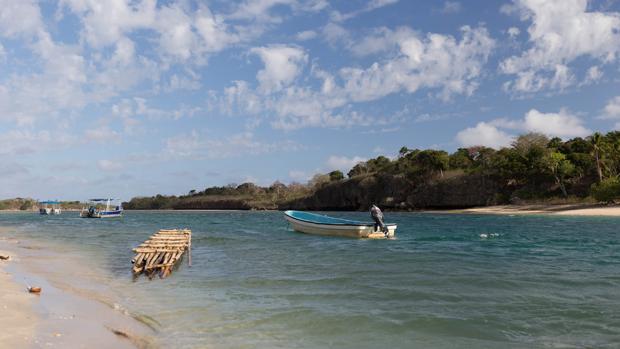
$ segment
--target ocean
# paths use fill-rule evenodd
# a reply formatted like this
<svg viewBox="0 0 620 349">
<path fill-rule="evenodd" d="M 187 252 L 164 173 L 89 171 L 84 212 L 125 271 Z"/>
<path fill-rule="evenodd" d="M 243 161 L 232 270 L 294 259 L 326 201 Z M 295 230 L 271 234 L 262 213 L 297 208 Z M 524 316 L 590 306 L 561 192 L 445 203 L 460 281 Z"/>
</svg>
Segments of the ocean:
<svg viewBox="0 0 620 349">
<path fill-rule="evenodd" d="M 1 235 L 3 239 L 17 239 L 26 258 L 41 259 L 35 269 L 55 287 L 97 299 L 150 325 L 158 345 L 179 348 L 590 348 L 620 348 L 620 218 L 409 213 L 386 213 L 386 221 L 399 224 L 395 240 L 365 240 L 307 235 L 292 231 L 281 212 L 127 212 L 122 219 L 80 219 L 77 212 L 65 212 L 59 216 L 40 216 L 34 213 L 0 213 L 0 226 L 7 228 Z M 131 273 L 132 249 L 162 228 L 188 228 L 192 230 L 192 266 L 188 267 L 186 258 L 167 279 L 134 278 Z M 370 220 L 367 212 L 337 212 L 332 215 L 360 220 Z"/>
</svg>

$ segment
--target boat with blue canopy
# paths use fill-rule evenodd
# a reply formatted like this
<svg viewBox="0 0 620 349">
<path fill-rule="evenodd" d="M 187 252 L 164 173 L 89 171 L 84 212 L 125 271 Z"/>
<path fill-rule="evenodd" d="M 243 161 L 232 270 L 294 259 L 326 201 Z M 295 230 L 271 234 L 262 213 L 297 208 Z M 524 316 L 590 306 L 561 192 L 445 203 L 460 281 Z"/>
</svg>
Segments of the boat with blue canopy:
<svg viewBox="0 0 620 349">
<path fill-rule="evenodd" d="M 42 215 L 57 215 L 61 214 L 60 202 L 58 201 L 40 201 L 39 204 L 39 213 Z"/>
<path fill-rule="evenodd" d="M 380 231 L 375 231 L 375 222 L 368 222 L 356 221 L 319 214 L 301 211 L 288 210 L 284 212 L 286 220 L 290 223 L 293 229 L 300 232 L 310 234 L 336 236 L 359 238 L 393 238 L 397 227 L 395 223 L 387 223 L 388 233 L 386 234 Z"/>
<path fill-rule="evenodd" d="M 97 198 L 95 199 L 90 199 L 86 207 L 83 207 L 80 213 L 80 217 L 85 218 L 106 218 L 121 217 L 123 210 L 122 205 L 119 199 L 109 198 Z"/>
</svg>

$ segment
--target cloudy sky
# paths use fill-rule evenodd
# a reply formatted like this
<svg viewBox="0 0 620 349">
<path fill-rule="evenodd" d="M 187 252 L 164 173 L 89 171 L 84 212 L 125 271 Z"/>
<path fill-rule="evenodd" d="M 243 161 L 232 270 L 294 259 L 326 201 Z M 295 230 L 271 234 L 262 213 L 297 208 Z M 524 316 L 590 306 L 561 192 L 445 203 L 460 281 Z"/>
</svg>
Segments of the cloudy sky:
<svg viewBox="0 0 620 349">
<path fill-rule="evenodd" d="M 346 172 L 356 162 L 380 155 L 394 156 L 401 146 L 450 150 L 469 145 L 506 146 L 516 134 L 535 131 L 566 139 L 620 128 L 620 0 L 490 0 L 455 1 L 361 0 L 337 1 L 320 0 L 168 1 L 144 0 L 0 0 L 0 198 L 23 196 L 41 199 L 78 199 L 108 195 L 128 199 L 136 195 L 181 194 L 188 190 L 248 181 L 267 186 L 275 180 L 304 182 L 315 173 L 338 169 Z"/>
</svg>

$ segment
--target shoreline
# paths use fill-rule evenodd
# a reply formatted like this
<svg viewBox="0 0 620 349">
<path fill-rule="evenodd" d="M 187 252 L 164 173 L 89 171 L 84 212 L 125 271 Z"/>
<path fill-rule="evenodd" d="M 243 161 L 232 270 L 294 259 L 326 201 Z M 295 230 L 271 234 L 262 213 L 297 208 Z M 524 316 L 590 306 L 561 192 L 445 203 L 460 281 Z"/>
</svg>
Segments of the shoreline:
<svg viewBox="0 0 620 349">
<path fill-rule="evenodd" d="M 477 207 L 461 209 L 443 210 L 423 210 L 422 212 L 434 213 L 457 214 L 486 214 L 509 215 L 543 215 L 566 216 L 584 216 L 595 217 L 599 216 L 608 217 L 620 217 L 620 205 L 583 204 L 527 204 L 523 205 L 504 205 Z"/>
<path fill-rule="evenodd" d="M 25 348 L 49 346 L 55 347 L 86 348 L 97 342 L 97 348 L 157 348 L 154 341 L 155 331 L 115 304 L 110 304 L 94 298 L 70 285 L 61 285 L 48 278 L 44 270 L 39 270 L 30 259 L 47 259 L 43 249 L 23 244 L 21 240 L 3 237 L 1 233 L 5 228 L 0 228 L 0 255 L 10 255 L 10 260 L 0 260 L 0 286 L 3 290 L 0 300 L 0 308 L 3 312 L 0 316 L 0 327 L 4 330 L 0 337 L 0 342 L 12 348 Z M 55 268 L 67 264 L 67 278 L 71 275 L 70 261 L 61 261 L 57 259 L 51 262 Z M 27 291 L 27 286 L 38 286 L 42 288 L 41 294 L 32 294 Z"/>
</svg>

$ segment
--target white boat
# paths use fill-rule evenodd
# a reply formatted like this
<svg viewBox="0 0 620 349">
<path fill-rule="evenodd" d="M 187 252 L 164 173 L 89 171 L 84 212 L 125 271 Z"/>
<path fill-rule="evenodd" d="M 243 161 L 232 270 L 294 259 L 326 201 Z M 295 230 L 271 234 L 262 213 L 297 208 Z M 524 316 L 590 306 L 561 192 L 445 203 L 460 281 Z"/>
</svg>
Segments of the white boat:
<svg viewBox="0 0 620 349">
<path fill-rule="evenodd" d="M 42 215 L 57 215 L 61 214 L 60 202 L 56 201 L 43 201 L 39 202 L 39 213 Z"/>
<path fill-rule="evenodd" d="M 304 233 L 310 234 L 336 236 L 359 238 L 393 238 L 398 225 L 391 223 L 385 224 L 388 229 L 387 235 L 380 231 L 375 231 L 375 226 L 374 222 L 361 222 L 301 211 L 294 211 L 290 210 L 284 212 L 286 218 L 294 230 Z"/>
<path fill-rule="evenodd" d="M 121 203 L 119 199 L 108 198 L 106 199 L 90 199 L 87 206 L 83 207 L 80 213 L 80 217 L 85 218 L 106 218 L 121 217 L 123 210 Z"/>
</svg>

